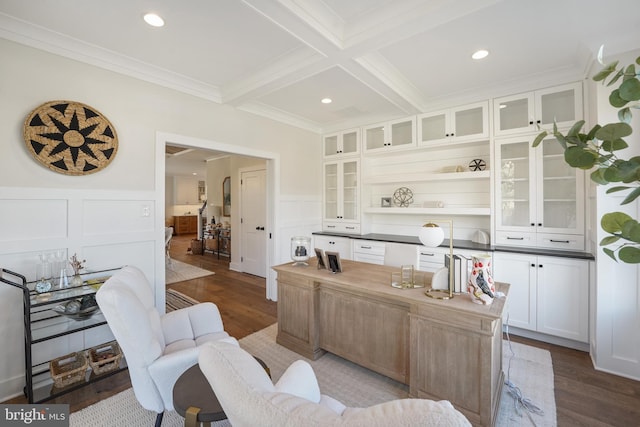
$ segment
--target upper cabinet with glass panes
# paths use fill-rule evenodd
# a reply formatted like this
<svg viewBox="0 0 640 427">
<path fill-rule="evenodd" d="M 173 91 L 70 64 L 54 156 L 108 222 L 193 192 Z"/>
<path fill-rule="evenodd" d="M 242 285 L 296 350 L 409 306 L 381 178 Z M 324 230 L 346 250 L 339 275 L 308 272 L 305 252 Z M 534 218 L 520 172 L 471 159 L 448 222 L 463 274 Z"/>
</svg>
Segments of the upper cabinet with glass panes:
<svg viewBox="0 0 640 427">
<path fill-rule="evenodd" d="M 360 129 L 351 129 L 340 132 L 326 135 L 323 138 L 323 155 L 325 159 L 330 158 L 345 157 L 359 154 L 360 150 Z"/>
<path fill-rule="evenodd" d="M 446 145 L 474 141 L 487 140 L 489 135 L 488 101 L 477 103 L 440 111 L 422 114 L 417 117 L 418 146 L 433 146 Z"/>
<path fill-rule="evenodd" d="M 583 111 L 582 86 L 581 82 L 569 84 L 521 94 L 503 97 L 494 99 L 494 136 L 504 136 L 537 131 L 541 128 L 551 130 L 555 121 L 559 128 L 572 126 L 575 122 L 583 118 Z"/>
<path fill-rule="evenodd" d="M 363 127 L 363 145 L 365 153 L 384 152 L 391 150 L 414 148 L 416 145 L 415 116 L 412 117 Z"/>
</svg>

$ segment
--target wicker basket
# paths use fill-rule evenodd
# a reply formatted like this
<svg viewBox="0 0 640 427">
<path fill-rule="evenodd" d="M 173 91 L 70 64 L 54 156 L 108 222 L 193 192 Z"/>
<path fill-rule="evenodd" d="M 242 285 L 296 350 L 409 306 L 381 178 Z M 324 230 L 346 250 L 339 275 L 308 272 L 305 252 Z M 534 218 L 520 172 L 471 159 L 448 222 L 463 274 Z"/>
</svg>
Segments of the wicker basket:
<svg viewBox="0 0 640 427">
<path fill-rule="evenodd" d="M 100 374 L 112 371 L 118 369 L 122 355 L 119 346 L 115 340 L 89 349 L 88 353 L 89 357 L 89 363 L 95 374 Z"/>
<path fill-rule="evenodd" d="M 53 379 L 55 387 L 61 388 L 77 382 L 84 381 L 88 364 L 85 355 L 81 352 L 76 352 L 54 359 L 50 363 L 50 372 Z"/>
<path fill-rule="evenodd" d="M 191 244 L 190 246 L 192 254 L 198 255 L 202 255 L 203 253 L 203 240 L 193 239 L 191 240 Z"/>
<path fill-rule="evenodd" d="M 216 239 L 210 238 L 212 239 L 204 239 L 205 249 L 211 251 L 216 251 L 218 248 L 218 240 Z"/>
</svg>

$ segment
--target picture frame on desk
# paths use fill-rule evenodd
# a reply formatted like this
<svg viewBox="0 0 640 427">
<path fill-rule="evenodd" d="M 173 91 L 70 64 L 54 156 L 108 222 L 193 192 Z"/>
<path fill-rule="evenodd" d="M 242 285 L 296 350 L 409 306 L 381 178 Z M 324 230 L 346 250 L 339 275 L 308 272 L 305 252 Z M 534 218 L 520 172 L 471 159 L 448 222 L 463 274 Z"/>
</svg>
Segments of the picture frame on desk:
<svg viewBox="0 0 640 427">
<path fill-rule="evenodd" d="M 326 253 L 325 251 L 327 268 L 333 273 L 338 273 L 342 272 L 341 264 L 340 260 L 340 256 L 338 252 L 333 252 L 327 251 Z"/>
<path fill-rule="evenodd" d="M 318 261 L 317 264 L 317 269 L 326 269 L 325 256 L 323 249 L 318 248 L 314 248 L 315 253 Z"/>
</svg>

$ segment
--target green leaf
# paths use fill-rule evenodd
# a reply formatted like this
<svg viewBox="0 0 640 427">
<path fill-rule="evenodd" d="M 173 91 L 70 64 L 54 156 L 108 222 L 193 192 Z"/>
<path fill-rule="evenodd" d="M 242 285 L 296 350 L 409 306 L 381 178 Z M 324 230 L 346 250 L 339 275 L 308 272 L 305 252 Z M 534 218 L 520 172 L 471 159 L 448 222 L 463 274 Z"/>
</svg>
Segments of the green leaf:
<svg viewBox="0 0 640 427">
<path fill-rule="evenodd" d="M 596 124 L 589 132 L 587 135 L 587 140 L 590 141 L 594 139 L 597 132 L 600 130 L 602 126 L 598 124 Z"/>
<path fill-rule="evenodd" d="M 622 212 L 614 212 L 610 213 L 607 213 L 603 215 L 600 222 L 601 224 L 601 228 L 606 232 L 611 234 L 620 233 L 624 225 L 628 221 L 633 219 L 630 216 Z"/>
<path fill-rule="evenodd" d="M 626 107 L 618 111 L 618 119 L 622 122 L 626 123 L 630 123 L 630 122 L 632 118 L 632 114 L 629 108 L 627 107 Z"/>
<path fill-rule="evenodd" d="M 612 85 L 618 81 L 620 77 L 622 77 L 624 74 L 623 70 L 618 70 L 618 71 L 614 77 L 608 82 L 607 86 L 611 86 Z"/>
<path fill-rule="evenodd" d="M 543 131 L 535 138 L 532 145 L 533 147 L 537 147 L 546 137 L 548 135 L 547 131 Z"/>
<path fill-rule="evenodd" d="M 640 248 L 633 246 L 626 246 L 619 250 L 618 255 L 621 261 L 630 264 L 636 264 L 640 263 Z"/>
<path fill-rule="evenodd" d="M 596 81 L 601 81 L 605 79 L 615 70 L 617 66 L 619 61 L 614 62 L 607 65 L 599 72 L 595 75 L 594 74 L 593 80 Z"/>
<path fill-rule="evenodd" d="M 559 144 L 566 150 L 568 145 L 567 142 L 567 140 L 564 135 L 558 132 L 557 131 L 554 135 Z"/>
<path fill-rule="evenodd" d="M 605 185 L 609 183 L 604 177 L 604 168 L 599 168 L 592 172 L 590 176 L 591 180 L 596 183 L 601 185 Z"/>
<path fill-rule="evenodd" d="M 631 135 L 632 129 L 630 125 L 626 123 L 622 123 L 613 123 L 607 124 L 598 130 L 595 135 L 596 138 L 602 141 L 613 141 Z"/>
<path fill-rule="evenodd" d="M 636 64 L 640 65 L 640 56 L 636 59 L 635 63 L 636 61 Z"/>
<path fill-rule="evenodd" d="M 633 201 L 639 197 L 640 195 L 640 187 L 636 187 L 633 191 L 630 192 L 627 196 L 620 204 L 623 205 L 627 204 Z"/>
<path fill-rule="evenodd" d="M 619 96 L 622 100 L 629 101 L 635 101 L 640 100 L 640 81 L 634 77 L 627 80 L 622 83 L 619 88 Z M 634 73 L 635 76 L 635 70 Z"/>
<path fill-rule="evenodd" d="M 602 246 L 606 246 L 615 243 L 620 240 L 620 237 L 616 236 L 607 236 L 600 241 L 599 245 Z"/>
<path fill-rule="evenodd" d="M 614 251 L 608 248 L 604 248 L 603 251 L 605 253 L 609 256 L 615 261 L 617 262 L 617 260 Z"/>
<path fill-rule="evenodd" d="M 602 149 L 606 151 L 611 152 L 623 149 L 628 147 L 628 144 L 622 139 L 618 139 L 611 141 L 609 140 L 603 141 L 602 145 Z"/>
<path fill-rule="evenodd" d="M 564 155 L 565 161 L 571 166 L 575 168 L 585 169 L 591 169 L 595 165 L 598 158 L 597 154 L 591 151 L 585 149 L 581 147 L 573 146 L 566 149 Z"/>
<path fill-rule="evenodd" d="M 619 93 L 619 89 L 614 89 L 616 90 L 612 91 L 609 97 L 609 101 L 612 106 L 616 108 L 620 108 L 624 107 L 627 103 L 628 101 L 622 98 L 621 97 Z"/>
<path fill-rule="evenodd" d="M 636 73 L 634 64 L 629 64 L 624 71 L 624 76 L 623 81 L 626 81 L 630 79 L 635 79 Z"/>
<path fill-rule="evenodd" d="M 634 187 L 622 186 L 615 186 L 617 187 L 612 187 L 606 190 L 606 194 L 609 194 L 621 191 L 627 190 Z"/>
<path fill-rule="evenodd" d="M 584 126 L 585 122 L 584 120 L 580 120 L 573 125 L 569 131 L 568 130 L 567 136 L 577 136 L 582 128 Z"/>
<path fill-rule="evenodd" d="M 635 220 L 628 220 L 624 225 L 622 230 L 621 235 L 624 239 L 631 241 L 635 243 L 640 243 L 640 224 Z"/>
</svg>

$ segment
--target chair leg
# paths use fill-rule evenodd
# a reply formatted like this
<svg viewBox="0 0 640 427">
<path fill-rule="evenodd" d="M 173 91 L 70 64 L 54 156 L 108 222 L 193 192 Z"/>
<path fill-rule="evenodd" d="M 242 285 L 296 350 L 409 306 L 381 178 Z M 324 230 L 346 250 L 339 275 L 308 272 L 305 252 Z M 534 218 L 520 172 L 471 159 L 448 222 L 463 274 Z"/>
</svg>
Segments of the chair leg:
<svg viewBox="0 0 640 427">
<path fill-rule="evenodd" d="M 158 413 L 156 419 L 155 423 L 155 427 L 160 427 L 162 423 L 164 412 L 160 412 L 162 413 Z"/>
</svg>

